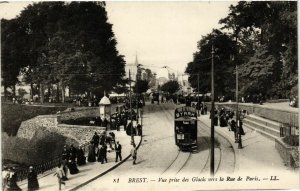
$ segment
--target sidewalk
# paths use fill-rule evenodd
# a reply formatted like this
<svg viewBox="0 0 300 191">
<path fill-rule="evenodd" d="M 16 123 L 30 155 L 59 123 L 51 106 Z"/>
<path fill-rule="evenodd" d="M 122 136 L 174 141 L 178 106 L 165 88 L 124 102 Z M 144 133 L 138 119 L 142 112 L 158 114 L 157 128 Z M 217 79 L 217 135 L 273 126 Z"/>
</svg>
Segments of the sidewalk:
<svg viewBox="0 0 300 191">
<path fill-rule="evenodd" d="M 103 175 L 112 170 L 125 161 L 129 158 L 131 149 L 132 148 L 131 141 L 131 137 L 127 135 L 124 130 L 118 131 L 113 130 L 116 136 L 116 141 L 119 141 L 122 146 L 122 161 L 117 163 L 115 161 L 115 152 L 111 152 L 107 154 L 108 163 L 101 164 L 100 162 L 96 162 L 92 163 L 87 162 L 87 164 L 82 166 L 78 166 L 79 173 L 74 175 L 68 175 L 69 180 L 66 182 L 66 186 L 62 185 L 62 190 L 69 190 L 76 189 L 82 184 L 86 183 L 92 179 L 96 179 Z M 53 176 L 54 173 L 49 174 L 49 175 L 39 178 L 39 182 L 40 188 L 39 190 L 58 190 L 58 181 L 56 176 Z M 27 190 L 27 179 L 26 182 L 18 183 L 22 190 Z M 140 136 L 135 136 L 134 139 L 136 144 L 139 145 L 141 138 Z"/>
<path fill-rule="evenodd" d="M 263 172 L 266 171 L 277 171 L 290 173 L 291 171 L 284 165 L 283 161 L 280 156 L 275 147 L 275 142 L 265 137 L 259 133 L 253 130 L 243 127 L 245 134 L 242 138 L 242 144 L 243 148 L 238 150 L 238 143 L 235 143 L 234 135 L 234 131 L 229 131 L 228 127 L 215 126 L 215 133 L 219 134 L 227 139 L 232 144 L 235 151 L 236 157 L 236 168 L 235 172 L 242 173 L 248 173 L 252 171 L 257 172 L 258 170 Z M 209 115 L 201 115 L 199 120 L 209 127 L 211 126 L 211 122 Z"/>
</svg>

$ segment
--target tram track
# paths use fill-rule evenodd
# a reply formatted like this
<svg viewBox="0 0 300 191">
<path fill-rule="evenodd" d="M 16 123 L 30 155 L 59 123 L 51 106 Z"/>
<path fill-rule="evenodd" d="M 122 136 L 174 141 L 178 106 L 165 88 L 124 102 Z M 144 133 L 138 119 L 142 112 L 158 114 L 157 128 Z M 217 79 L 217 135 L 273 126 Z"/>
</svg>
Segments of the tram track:
<svg viewBox="0 0 300 191">
<path fill-rule="evenodd" d="M 235 152 L 233 148 L 233 145 L 222 135 L 218 133 L 216 133 L 215 138 L 215 143 L 217 143 L 217 147 L 215 144 L 215 149 L 217 148 L 219 151 L 218 160 L 217 166 L 215 170 L 215 174 L 219 173 L 220 172 L 233 173 L 235 168 L 236 162 L 236 157 Z M 229 162 L 225 163 L 224 162 L 224 158 L 233 159 L 233 162 L 230 164 L 232 165 L 230 169 L 229 165 L 230 167 Z M 207 127 L 202 128 L 206 133 L 210 135 L 209 129 L 206 125 L 201 122 L 199 123 Z M 207 141 L 209 144 L 210 146 L 210 142 Z M 231 156 L 228 155 L 233 155 L 233 157 Z"/>
<path fill-rule="evenodd" d="M 235 167 L 236 163 L 236 159 L 235 152 L 230 143 L 226 138 L 219 134 L 218 134 L 214 137 L 216 138 L 215 151 L 215 164 L 216 168 L 215 169 L 215 174 L 223 172 L 232 173 L 234 172 Z M 208 127 L 200 121 L 199 125 L 201 125 L 199 129 L 202 133 L 202 136 L 198 137 L 199 138 L 205 140 L 201 143 L 205 143 L 204 147 L 209 148 L 211 146 L 209 137 L 210 137 L 209 127 Z M 196 152 L 198 153 L 189 153 L 184 162 L 181 162 L 181 167 L 179 167 L 179 170 L 175 173 L 177 174 L 185 170 L 185 169 L 188 165 L 190 161 L 196 157 L 200 157 L 197 155 L 201 153 Z M 202 167 L 198 172 L 203 173 L 209 173 L 209 169 L 210 149 L 209 149 L 204 163 Z M 176 156 L 169 166 L 166 168 L 162 174 L 164 174 L 177 163 L 179 163 L 175 161 L 179 160 L 181 151 L 178 151 L 178 152 Z M 168 121 L 172 120 L 172 112 L 171 114 L 173 108 L 171 109 L 166 106 L 162 105 L 162 109 L 164 110 L 166 115 L 169 120 Z M 223 157 L 225 157 L 231 159 L 232 157 L 232 153 L 233 155 L 233 161 L 231 165 L 227 165 L 229 164 L 224 162 Z M 204 146 L 202 145 L 198 145 L 198 147 Z M 202 155 L 205 152 L 201 152 Z M 175 109 L 176 105 L 174 108 Z"/>
</svg>

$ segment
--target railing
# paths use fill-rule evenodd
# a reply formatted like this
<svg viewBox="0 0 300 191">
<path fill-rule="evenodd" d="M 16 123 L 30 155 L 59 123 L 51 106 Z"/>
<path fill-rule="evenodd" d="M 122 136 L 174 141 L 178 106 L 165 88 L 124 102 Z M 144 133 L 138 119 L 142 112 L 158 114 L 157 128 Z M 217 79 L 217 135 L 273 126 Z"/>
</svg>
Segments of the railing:
<svg viewBox="0 0 300 191">
<path fill-rule="evenodd" d="M 299 135 L 299 127 L 291 125 L 286 123 L 282 123 L 280 129 L 280 137 L 290 136 L 295 135 Z"/>
<path fill-rule="evenodd" d="M 47 171 L 52 170 L 56 167 L 58 166 L 58 165 L 61 161 L 61 156 L 58 157 L 58 156 L 53 159 L 44 163 L 37 165 L 32 166 L 37 174 L 42 174 Z M 23 169 L 16 172 L 18 177 L 18 181 L 21 181 L 27 179 L 28 175 L 28 169 Z"/>
<path fill-rule="evenodd" d="M 54 170 L 58 165 L 58 164 L 62 162 L 61 159 L 61 155 L 54 157 L 54 159 L 45 162 L 41 164 L 35 165 L 33 165 L 33 168 L 38 175 L 41 174 L 45 173 L 45 172 Z M 21 169 L 16 171 L 18 177 L 18 181 L 22 181 L 28 178 L 28 169 Z M 86 143 L 82 145 L 85 155 L 88 151 L 87 146 L 89 145 L 89 142 Z"/>
</svg>

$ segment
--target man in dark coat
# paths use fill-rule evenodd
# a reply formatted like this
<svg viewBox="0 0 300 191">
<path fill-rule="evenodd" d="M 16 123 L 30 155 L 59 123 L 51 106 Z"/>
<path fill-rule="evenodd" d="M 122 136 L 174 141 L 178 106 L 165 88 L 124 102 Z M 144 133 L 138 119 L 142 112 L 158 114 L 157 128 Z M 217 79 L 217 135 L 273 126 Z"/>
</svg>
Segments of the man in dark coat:
<svg viewBox="0 0 300 191">
<path fill-rule="evenodd" d="M 32 166 L 29 167 L 28 180 L 28 191 L 32 191 L 37 190 L 39 189 L 39 185 L 37 177 L 37 173 L 34 171 Z"/>
<path fill-rule="evenodd" d="M 100 137 L 99 136 L 96 131 L 92 139 L 94 145 L 94 149 L 98 147 Z"/>
<path fill-rule="evenodd" d="M 119 158 L 121 162 L 122 161 L 122 157 L 121 154 L 122 148 L 121 143 L 120 145 L 118 140 L 117 143 L 115 146 L 116 155 L 116 159 L 115 162 L 118 162 L 118 158 Z"/>
</svg>

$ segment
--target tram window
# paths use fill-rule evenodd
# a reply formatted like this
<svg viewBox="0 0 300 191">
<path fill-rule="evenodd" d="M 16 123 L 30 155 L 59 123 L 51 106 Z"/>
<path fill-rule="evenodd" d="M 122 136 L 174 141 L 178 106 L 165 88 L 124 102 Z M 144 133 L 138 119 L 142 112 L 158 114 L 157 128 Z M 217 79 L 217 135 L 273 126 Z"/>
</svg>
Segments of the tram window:
<svg viewBox="0 0 300 191">
<path fill-rule="evenodd" d="M 177 134 L 177 139 L 180 140 L 184 139 L 184 134 Z"/>
</svg>

